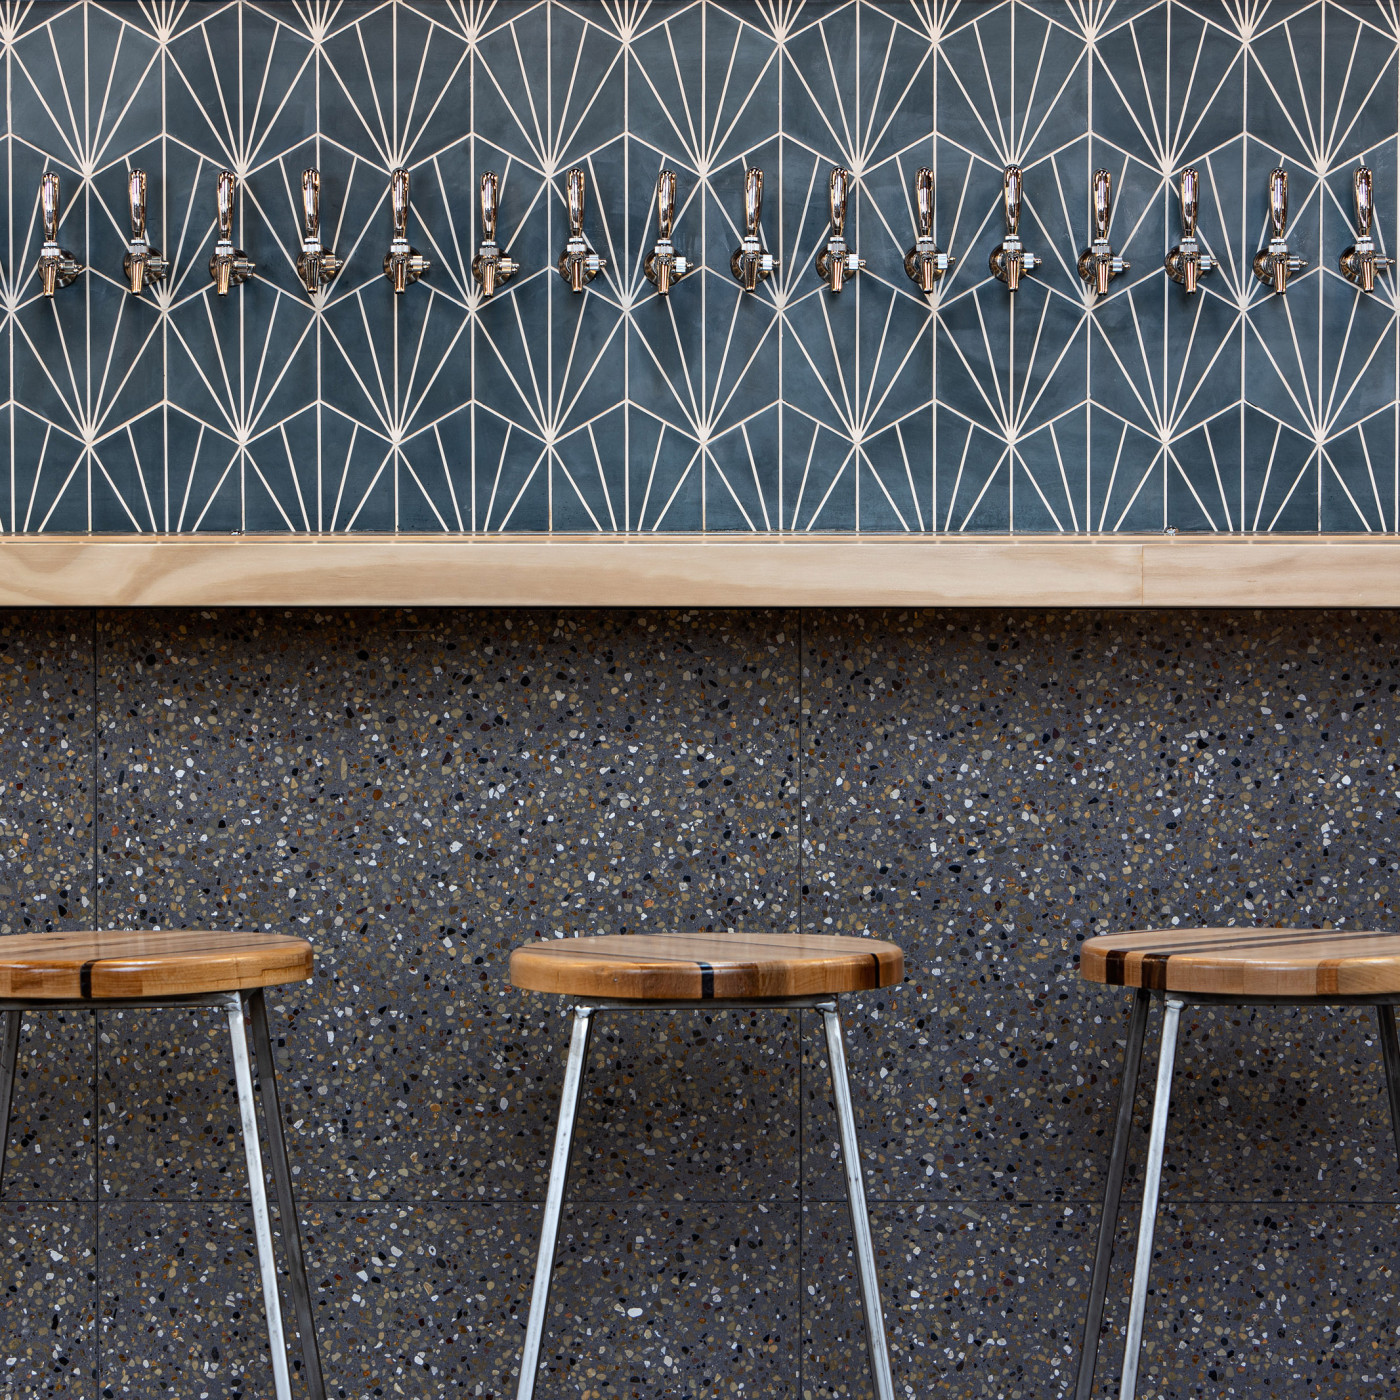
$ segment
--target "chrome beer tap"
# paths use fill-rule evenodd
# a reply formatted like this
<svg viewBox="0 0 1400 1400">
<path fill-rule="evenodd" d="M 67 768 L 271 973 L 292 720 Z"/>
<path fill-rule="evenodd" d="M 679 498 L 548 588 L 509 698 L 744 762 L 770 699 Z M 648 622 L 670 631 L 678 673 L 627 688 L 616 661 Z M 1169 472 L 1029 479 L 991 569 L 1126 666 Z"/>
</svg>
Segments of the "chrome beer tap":
<svg viewBox="0 0 1400 1400">
<path fill-rule="evenodd" d="M 1099 169 L 1094 172 L 1092 183 L 1093 211 L 1093 237 L 1089 246 L 1081 252 L 1077 265 L 1080 276 L 1094 291 L 1097 296 L 1106 296 L 1111 280 L 1130 268 L 1130 264 L 1115 253 L 1109 240 L 1109 229 L 1112 211 L 1112 175 L 1107 169 Z"/>
<path fill-rule="evenodd" d="M 738 249 L 731 255 L 731 270 L 745 292 L 755 292 L 760 281 L 768 277 L 779 265 L 779 260 L 762 246 L 759 235 L 759 227 L 763 186 L 763 171 L 757 168 L 748 168 L 745 172 L 745 232 Z"/>
<path fill-rule="evenodd" d="M 1273 234 L 1266 249 L 1255 254 L 1252 264 L 1257 279 L 1271 286 L 1278 295 L 1285 294 L 1290 277 L 1306 269 L 1309 264 L 1306 260 L 1290 253 L 1285 234 L 1288 217 L 1288 174 L 1283 168 L 1275 168 L 1269 174 L 1269 212 Z"/>
<path fill-rule="evenodd" d="M 663 169 L 658 176 L 657 193 L 658 238 L 652 250 L 645 257 L 643 267 L 645 275 L 657 288 L 658 294 L 667 295 L 672 285 L 691 269 L 687 258 L 675 253 L 671 238 L 674 219 L 676 177 L 673 171 Z"/>
<path fill-rule="evenodd" d="M 210 276 L 215 281 L 217 295 L 226 296 L 231 285 L 242 284 L 255 268 L 242 249 L 235 248 L 232 242 L 233 213 L 237 184 L 235 174 L 225 169 L 217 176 L 217 211 L 219 234 L 209 265 Z"/>
<path fill-rule="evenodd" d="M 574 293 L 582 293 L 587 283 L 592 281 L 607 264 L 589 245 L 583 235 L 586 187 L 584 169 L 574 168 L 569 170 L 566 176 L 570 234 L 558 263 L 558 271 Z"/>
<path fill-rule="evenodd" d="M 1011 293 L 1017 292 L 1023 274 L 1029 274 L 1039 267 L 1041 261 L 1038 256 L 1024 250 L 1019 234 L 1023 187 L 1023 175 L 1021 167 L 1014 165 L 1005 168 L 1003 182 L 1003 197 L 1006 234 L 1001 244 L 993 250 L 989 258 L 990 269 L 994 276 L 1005 283 Z"/>
<path fill-rule="evenodd" d="M 941 250 L 935 242 L 932 231 L 933 217 L 933 172 L 927 168 L 920 168 L 916 173 L 914 183 L 918 231 L 915 243 L 906 254 L 904 264 L 907 274 L 925 294 L 933 291 L 936 281 L 946 273 L 956 260 L 954 256 Z"/>
<path fill-rule="evenodd" d="M 43 228 L 43 241 L 36 270 L 45 296 L 52 297 L 56 289 L 70 285 L 85 269 L 68 250 L 61 248 L 56 241 L 61 211 L 59 175 L 53 172 L 45 172 L 41 182 L 41 204 Z"/>
<path fill-rule="evenodd" d="M 848 245 L 844 236 L 844 231 L 850 183 L 850 171 L 843 167 L 837 166 L 832 169 L 829 179 L 830 234 L 825 246 L 815 256 L 815 271 L 834 294 L 842 291 L 846 277 L 854 275 L 866 265 Z"/>
<path fill-rule="evenodd" d="M 507 281 L 521 269 L 518 263 L 502 253 L 496 241 L 496 233 L 499 208 L 499 187 L 497 174 L 488 171 L 482 175 L 480 185 L 483 238 L 472 264 L 472 272 L 486 298 L 492 296 L 498 285 Z"/>
<path fill-rule="evenodd" d="M 123 259 L 123 268 L 132 294 L 139 296 L 145 288 L 163 279 L 169 267 L 158 250 L 150 245 L 147 234 L 147 176 L 143 170 L 134 169 L 129 172 L 128 184 L 131 233 L 127 251 Z"/>
<path fill-rule="evenodd" d="M 407 169 L 397 168 L 391 173 L 391 207 L 393 231 L 390 247 L 383 260 L 384 275 L 392 284 L 396 294 L 403 294 L 408 286 L 430 272 L 431 263 L 408 243 L 407 231 L 410 202 L 410 177 Z"/>
<path fill-rule="evenodd" d="M 298 275 L 307 292 L 313 295 L 325 289 L 326 285 L 341 269 L 341 261 L 323 247 L 320 236 L 320 171 L 313 168 L 302 171 L 303 232 L 301 249 L 296 262 Z"/>
<path fill-rule="evenodd" d="M 1196 233 L 1199 198 L 1199 174 L 1195 168 L 1185 168 L 1180 175 L 1180 194 L 1182 210 L 1182 233 L 1180 242 L 1166 254 L 1165 269 L 1171 279 L 1183 285 L 1187 294 L 1192 295 L 1198 291 L 1198 277 L 1213 270 L 1216 264 L 1212 256 L 1202 251 Z"/>
<path fill-rule="evenodd" d="M 1363 164 L 1354 172 L 1353 189 L 1357 224 L 1355 241 L 1342 252 L 1339 258 L 1340 272 L 1367 294 L 1374 291 L 1376 273 L 1388 270 L 1392 264 L 1389 258 L 1377 252 L 1371 234 L 1373 211 L 1372 171 Z"/>
</svg>

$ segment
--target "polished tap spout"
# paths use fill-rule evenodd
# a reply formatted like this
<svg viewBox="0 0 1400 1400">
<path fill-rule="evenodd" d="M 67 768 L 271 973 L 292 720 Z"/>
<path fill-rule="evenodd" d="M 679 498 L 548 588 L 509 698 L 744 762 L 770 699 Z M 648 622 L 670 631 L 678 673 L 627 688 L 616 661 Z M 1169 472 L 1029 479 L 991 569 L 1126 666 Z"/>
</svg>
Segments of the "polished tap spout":
<svg viewBox="0 0 1400 1400">
<path fill-rule="evenodd" d="M 644 274 L 656 287 L 659 295 L 668 295 L 672 286 L 691 269 L 688 260 L 676 253 L 672 241 L 675 208 L 676 178 L 675 172 L 663 168 L 658 177 L 657 196 L 658 238 L 653 248 L 645 257 L 643 266 Z"/>
<path fill-rule="evenodd" d="M 566 181 L 570 233 L 557 265 L 559 273 L 574 293 L 582 293 L 587 283 L 592 281 L 607 264 L 588 244 L 583 234 L 585 207 L 586 177 L 584 169 L 574 168 L 568 171 Z"/>
<path fill-rule="evenodd" d="M 954 256 L 940 249 L 933 238 L 933 172 L 927 168 L 919 168 L 914 178 L 917 230 L 916 241 L 906 254 L 904 264 L 907 274 L 924 293 L 932 292 L 938 279 L 946 273 L 956 260 Z"/>
<path fill-rule="evenodd" d="M 989 267 L 994 276 L 1005 283 L 1010 293 L 1017 292 L 1022 275 L 1028 275 L 1040 266 L 1040 257 L 1025 250 L 1019 235 L 1019 226 L 1022 212 L 1023 172 L 1019 165 L 1010 165 L 1003 172 L 1003 207 L 1006 233 L 1002 241 L 990 254 Z"/>
<path fill-rule="evenodd" d="M 219 296 L 226 296 L 231 285 L 242 284 L 255 268 L 242 249 L 235 247 L 232 241 L 233 216 L 237 186 L 236 176 L 230 171 L 224 170 L 219 173 L 216 186 L 218 238 L 209 262 L 209 271 Z"/>
<path fill-rule="evenodd" d="M 145 288 L 163 279 L 168 270 L 168 265 L 158 250 L 150 245 L 147 233 L 147 175 L 143 170 L 134 169 L 129 172 L 128 182 L 130 233 L 127 251 L 123 259 L 123 267 L 131 294 L 139 296 Z"/>
<path fill-rule="evenodd" d="M 1186 168 L 1181 172 L 1179 188 L 1182 210 L 1182 233 L 1179 243 L 1168 252 L 1165 261 L 1165 270 L 1170 278 L 1183 286 L 1188 295 L 1194 295 L 1198 289 L 1198 277 L 1214 270 L 1216 263 L 1211 255 L 1202 251 L 1197 235 L 1197 223 L 1199 204 L 1199 172 L 1194 168 Z"/>
<path fill-rule="evenodd" d="M 1277 295 L 1285 295 L 1290 278 L 1308 267 L 1308 261 L 1291 253 L 1286 237 L 1288 214 L 1288 176 L 1286 170 L 1276 167 L 1269 174 L 1269 213 L 1272 235 L 1266 248 L 1256 253 L 1251 264 L 1258 279 L 1270 286 Z"/>
<path fill-rule="evenodd" d="M 829 179 L 829 202 L 830 228 L 828 240 L 815 257 L 815 271 L 833 293 L 841 293 L 846 277 L 855 275 L 865 264 L 847 244 L 844 232 L 851 177 L 848 169 L 838 166 L 832 169 Z"/>
<path fill-rule="evenodd" d="M 481 214 L 483 237 L 472 265 L 472 271 L 485 297 L 491 297 L 499 285 L 507 281 L 520 270 L 519 264 L 500 250 L 496 240 L 496 235 L 499 207 L 499 186 L 497 174 L 489 171 L 482 175 L 480 184 Z"/>
<path fill-rule="evenodd" d="M 68 250 L 60 247 L 57 242 L 58 228 L 61 216 L 60 183 L 59 174 L 46 171 L 41 180 L 41 208 L 43 228 L 43 241 L 36 269 L 44 296 L 52 298 L 57 288 L 69 286 L 85 268 Z"/>
<path fill-rule="evenodd" d="M 1371 169 L 1361 165 L 1353 174 L 1353 191 L 1356 213 L 1356 233 L 1354 241 L 1341 254 L 1339 260 L 1340 271 L 1364 293 L 1374 292 L 1376 273 L 1388 270 L 1392 265 L 1392 260 L 1377 251 L 1372 236 L 1373 210 L 1373 178 Z"/>
<path fill-rule="evenodd" d="M 410 203 L 410 177 L 407 169 L 398 168 L 391 172 L 391 200 L 392 234 L 390 247 L 383 260 L 384 275 L 391 283 L 396 294 L 402 295 L 409 286 L 430 272 L 431 263 L 409 244 L 407 234 Z"/>
<path fill-rule="evenodd" d="M 314 295 L 324 290 L 327 284 L 341 268 L 341 261 L 323 247 L 320 235 L 320 215 L 321 177 L 318 169 L 310 168 L 302 172 L 302 241 L 296 264 L 298 275 L 308 294 Z"/>
<path fill-rule="evenodd" d="M 779 265 L 779 260 L 762 246 L 759 231 L 763 186 L 763 171 L 754 167 L 745 170 L 744 203 L 745 232 L 739 247 L 731 256 L 731 271 L 745 292 L 755 292 L 760 281 L 768 277 Z"/>
<path fill-rule="evenodd" d="M 1106 296 L 1111 280 L 1129 269 L 1130 263 L 1114 253 L 1109 237 L 1112 209 L 1112 175 L 1107 169 L 1100 169 L 1094 172 L 1092 183 L 1093 209 L 1093 231 L 1091 243 L 1080 255 L 1077 266 L 1080 276 L 1094 291 L 1097 296 Z"/>
</svg>

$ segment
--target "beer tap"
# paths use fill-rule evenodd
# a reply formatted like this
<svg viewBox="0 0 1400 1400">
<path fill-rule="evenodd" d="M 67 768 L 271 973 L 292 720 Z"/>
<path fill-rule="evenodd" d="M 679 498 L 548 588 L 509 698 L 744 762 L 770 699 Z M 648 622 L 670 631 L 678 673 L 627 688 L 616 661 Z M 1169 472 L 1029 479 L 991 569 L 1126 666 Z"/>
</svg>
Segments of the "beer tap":
<svg viewBox="0 0 1400 1400">
<path fill-rule="evenodd" d="M 1003 182 L 1003 200 L 1006 232 L 1003 241 L 992 252 L 989 258 L 990 271 L 1006 284 L 1010 293 L 1016 293 L 1023 274 L 1031 274 L 1040 264 L 1040 257 L 1024 250 L 1019 234 L 1022 205 L 1023 173 L 1020 166 L 1012 165 L 1005 168 Z"/>
<path fill-rule="evenodd" d="M 920 168 L 916 173 L 914 183 L 918 231 L 915 243 L 906 254 L 904 261 L 906 273 L 924 293 L 933 292 L 936 281 L 946 273 L 956 260 L 954 256 L 941 250 L 935 242 L 932 231 L 933 217 L 933 172 L 927 168 Z"/>
<path fill-rule="evenodd" d="M 1106 296 L 1111 280 L 1130 268 L 1130 264 L 1115 253 L 1108 238 L 1112 211 L 1112 175 L 1107 169 L 1099 169 L 1094 172 L 1092 183 L 1093 211 L 1093 237 L 1089 246 L 1080 254 L 1077 265 L 1080 276 L 1094 291 L 1097 296 Z"/>
<path fill-rule="evenodd" d="M 391 208 L 393 232 L 390 247 L 383 260 L 384 275 L 390 280 L 396 294 L 403 294 L 409 286 L 430 272 L 431 263 L 408 243 L 407 231 L 410 202 L 410 177 L 407 169 L 399 168 L 391 173 Z"/>
<path fill-rule="evenodd" d="M 657 288 L 658 294 L 667 295 L 672 285 L 691 269 L 688 260 L 675 252 L 671 237 L 673 228 L 676 184 L 675 172 L 663 169 L 658 176 L 657 193 L 658 238 L 652 250 L 645 257 L 643 266 L 644 274 Z"/>
<path fill-rule="evenodd" d="M 1356 234 L 1354 242 L 1343 251 L 1339 258 L 1340 272 L 1358 286 L 1364 294 L 1374 292 L 1376 273 L 1388 270 L 1392 264 L 1389 258 L 1377 252 L 1371 234 L 1373 211 L 1372 171 L 1363 164 L 1354 172 L 1353 190 L 1356 213 Z"/>
<path fill-rule="evenodd" d="M 128 182 L 130 225 L 131 232 L 127 251 L 123 259 L 123 266 L 131 294 L 139 296 L 145 288 L 163 279 L 169 267 L 157 249 L 151 247 L 147 234 L 147 176 L 143 170 L 134 169 L 129 172 Z"/>
<path fill-rule="evenodd" d="M 1182 210 L 1182 234 L 1179 243 L 1170 250 L 1165 259 L 1165 269 L 1170 278 L 1183 286 L 1188 296 L 1197 293 L 1199 276 L 1214 270 L 1216 263 L 1212 256 L 1202 251 L 1196 233 L 1199 198 L 1199 172 L 1194 168 L 1185 168 L 1180 175 L 1180 195 Z"/>
<path fill-rule="evenodd" d="M 815 256 L 815 271 L 833 293 L 841 293 L 847 276 L 853 276 L 864 267 L 864 262 L 848 245 L 844 236 L 844 231 L 850 183 L 850 171 L 837 165 L 831 171 L 829 181 L 830 234 L 824 247 Z"/>
<path fill-rule="evenodd" d="M 52 298 L 57 288 L 69 286 L 85 269 L 68 250 L 62 248 L 57 244 L 58 229 L 61 213 L 59 174 L 46 171 L 41 180 L 41 205 L 43 228 L 43 240 L 36 271 L 40 279 L 43 295 Z"/>
<path fill-rule="evenodd" d="M 1288 174 L 1283 168 L 1275 168 L 1269 174 L 1269 214 L 1273 232 L 1267 248 L 1255 254 L 1252 264 L 1254 272 L 1259 280 L 1271 286 L 1275 294 L 1284 295 L 1291 277 L 1307 268 L 1308 261 L 1290 253 L 1285 234 L 1288 217 Z"/>
<path fill-rule="evenodd" d="M 779 265 L 779 260 L 762 246 L 759 235 L 759 227 L 763 187 L 763 171 L 757 168 L 748 168 L 745 172 L 745 232 L 738 249 L 731 255 L 731 270 L 745 292 L 755 292 L 759 282 L 770 275 Z"/>
<path fill-rule="evenodd" d="M 209 262 L 210 277 L 215 281 L 217 295 L 226 296 L 231 285 L 241 284 L 249 277 L 255 265 L 249 260 L 242 249 L 234 247 L 232 240 L 233 213 L 237 184 L 235 174 L 225 169 L 217 176 L 217 212 L 219 235 Z"/>
<path fill-rule="evenodd" d="M 499 208 L 499 187 L 497 174 L 489 171 L 482 175 L 480 185 L 483 238 L 472 264 L 472 273 L 481 287 L 483 296 L 491 297 L 498 286 L 507 281 L 521 269 L 516 261 L 502 253 L 496 241 L 496 233 Z"/>
<path fill-rule="evenodd" d="M 323 247 L 320 236 L 320 171 L 312 167 L 302 172 L 303 233 L 301 249 L 296 262 L 298 275 L 307 292 L 313 295 L 323 290 L 340 269 L 341 261 Z"/>
<path fill-rule="evenodd" d="M 582 234 L 585 209 L 585 171 L 575 167 L 567 172 L 567 188 L 570 234 L 558 263 L 559 274 L 567 282 L 574 293 L 582 293 L 587 283 L 592 281 L 607 264 L 589 245 Z"/>
</svg>

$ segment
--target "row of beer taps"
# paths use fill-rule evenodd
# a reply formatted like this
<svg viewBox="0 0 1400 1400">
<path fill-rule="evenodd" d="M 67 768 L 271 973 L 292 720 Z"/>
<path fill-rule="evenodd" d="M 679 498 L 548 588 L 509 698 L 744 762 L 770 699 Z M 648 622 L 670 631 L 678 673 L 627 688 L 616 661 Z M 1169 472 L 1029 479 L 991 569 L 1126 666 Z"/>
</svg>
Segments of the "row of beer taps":
<svg viewBox="0 0 1400 1400">
<path fill-rule="evenodd" d="M 1111 172 L 1100 168 L 1092 177 L 1092 240 L 1076 260 L 1080 277 L 1100 297 L 1130 265 L 1112 247 L 1110 236 L 1113 184 Z M 829 172 L 829 234 L 814 259 L 815 273 L 836 294 L 866 265 L 847 242 L 845 228 L 852 176 L 838 165 Z M 1003 172 L 1004 237 L 988 258 L 991 272 L 1013 293 L 1042 263 L 1020 240 L 1024 172 L 1014 164 Z M 1277 167 L 1269 174 L 1269 215 L 1273 237 L 1251 262 L 1255 275 L 1279 295 L 1308 262 L 1290 251 L 1287 240 L 1288 174 Z M 1339 256 L 1340 272 L 1366 293 L 1374 291 L 1376 274 L 1392 266 L 1372 241 L 1373 185 L 1371 169 L 1361 165 L 1353 174 L 1356 238 Z M 169 265 L 147 235 L 147 175 L 140 169 L 129 172 L 130 236 L 122 267 L 131 293 L 137 295 L 167 276 Z M 937 245 L 933 233 L 933 172 L 921 167 L 914 176 L 917 237 L 903 259 L 905 272 L 923 292 L 931 292 L 956 259 Z M 1197 236 L 1200 187 L 1199 171 L 1188 167 L 1179 177 L 1183 235 L 1165 257 L 1166 274 L 1194 295 L 1200 277 L 1217 267 Z M 730 260 L 731 272 L 745 292 L 753 292 L 780 264 L 760 238 L 763 171 L 748 167 L 744 177 L 744 233 Z M 344 263 L 323 246 L 320 233 L 320 172 L 313 167 L 302 174 L 302 240 L 295 267 L 305 289 L 313 295 L 325 289 Z M 393 237 L 383 260 L 383 273 L 399 295 L 430 271 L 430 263 L 408 241 L 410 178 L 407 169 L 395 169 L 389 182 Z M 569 235 L 556 267 L 572 291 L 579 294 L 607 265 L 584 236 L 586 173 L 575 167 L 566 176 Z M 677 174 L 662 169 L 657 184 L 658 238 L 642 264 L 645 275 L 663 296 L 694 266 L 673 245 Z M 226 169 L 216 179 L 217 237 L 208 270 L 220 297 L 249 277 L 255 265 L 232 241 L 237 177 Z M 479 183 L 482 236 L 471 271 L 486 298 L 521 269 L 498 245 L 499 182 L 496 173 L 486 172 Z M 41 181 L 43 240 L 37 271 L 45 297 L 72 283 L 85 267 L 57 242 L 60 217 L 60 176 L 47 171 Z"/>
</svg>

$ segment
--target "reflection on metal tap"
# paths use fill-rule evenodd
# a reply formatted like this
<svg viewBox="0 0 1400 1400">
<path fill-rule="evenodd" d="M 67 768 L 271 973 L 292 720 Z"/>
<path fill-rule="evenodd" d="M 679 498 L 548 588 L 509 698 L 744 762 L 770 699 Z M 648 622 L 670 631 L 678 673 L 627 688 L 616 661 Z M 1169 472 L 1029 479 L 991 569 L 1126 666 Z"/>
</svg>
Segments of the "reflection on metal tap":
<svg viewBox="0 0 1400 1400">
<path fill-rule="evenodd" d="M 1359 286 L 1363 293 L 1374 292 L 1376 273 L 1388 270 L 1392 264 L 1389 258 L 1377 252 L 1371 234 L 1373 210 L 1372 172 L 1367 166 L 1361 166 L 1354 172 L 1353 187 L 1357 224 L 1355 241 L 1342 252 L 1339 259 L 1339 266 L 1343 275 Z"/>
<path fill-rule="evenodd" d="M 1288 217 L 1288 174 L 1281 168 L 1275 168 L 1269 174 L 1269 212 L 1273 233 L 1267 248 L 1257 253 L 1252 262 L 1255 275 L 1280 295 L 1285 294 L 1290 277 L 1306 269 L 1309 264 L 1306 260 L 1291 254 L 1285 236 Z"/>
<path fill-rule="evenodd" d="M 390 247 L 383 261 L 384 275 L 391 281 L 395 294 L 403 294 L 408 286 L 430 272 L 430 262 L 408 244 L 407 231 L 410 202 L 410 173 L 404 168 L 397 168 L 391 173 L 391 207 L 393 231 Z"/>
<path fill-rule="evenodd" d="M 1199 198 L 1199 174 L 1195 168 L 1185 168 L 1180 175 L 1180 194 L 1182 209 L 1182 235 L 1179 243 L 1168 252 L 1165 261 L 1166 273 L 1176 282 L 1183 285 L 1188 296 L 1198 291 L 1198 277 L 1213 270 L 1216 264 L 1212 256 L 1202 251 L 1196 233 Z"/>
<path fill-rule="evenodd" d="M 147 235 L 147 176 L 143 170 L 134 169 L 129 172 L 128 184 L 131 232 L 127 251 L 123 259 L 123 266 L 131 294 L 140 295 L 149 286 L 163 279 L 169 267 L 157 249 L 151 247 Z"/>
<path fill-rule="evenodd" d="M 825 246 L 816 254 L 815 267 L 817 274 L 829 287 L 833 293 L 838 293 L 843 289 L 845 278 L 855 274 L 866 265 L 848 246 L 844 236 L 844 231 L 850 183 L 850 171 L 838 165 L 832 169 L 829 180 L 830 233 Z"/>
<path fill-rule="evenodd" d="M 558 271 L 574 293 L 581 293 L 587 283 L 592 281 L 607 264 L 589 245 L 583 236 L 583 227 L 585 207 L 585 171 L 579 167 L 568 170 L 566 178 L 570 234 L 558 263 Z"/>
<path fill-rule="evenodd" d="M 57 244 L 57 233 L 61 212 L 59 175 L 53 172 L 45 172 L 41 184 L 41 199 L 43 230 L 43 241 L 37 267 L 44 295 L 52 298 L 57 288 L 70 285 L 84 269 L 84 265 L 76 260 L 72 254 Z"/>
<path fill-rule="evenodd" d="M 324 290 L 326 285 L 341 268 L 341 261 L 323 247 L 320 236 L 320 174 L 318 169 L 313 168 L 302 171 L 303 232 L 301 247 L 296 264 L 298 275 L 308 293 L 313 295 Z"/>
<path fill-rule="evenodd" d="M 663 169 L 659 174 L 657 188 L 658 239 L 652 250 L 645 257 L 643 267 L 645 275 L 656 287 L 660 295 L 667 295 L 672 285 L 691 269 L 687 259 L 675 253 L 671 238 L 674 220 L 676 181 L 675 172 Z"/>
<path fill-rule="evenodd" d="M 1112 211 L 1112 175 L 1107 169 L 1099 169 L 1094 172 L 1092 183 L 1093 209 L 1093 237 L 1090 245 L 1080 254 L 1077 265 L 1080 276 L 1100 297 L 1107 294 L 1110 281 L 1128 269 L 1131 264 L 1115 254 L 1109 240 L 1109 229 Z"/>
<path fill-rule="evenodd" d="M 231 285 L 243 283 L 252 272 L 254 265 L 240 248 L 235 248 L 232 242 L 233 211 L 237 186 L 234 174 L 225 169 L 217 176 L 217 209 L 219 236 L 209 262 L 210 277 L 215 281 L 217 294 L 223 296 L 227 294 Z"/>
<path fill-rule="evenodd" d="M 489 171 L 482 175 L 480 185 L 483 238 L 472 264 L 472 272 L 486 298 L 492 296 L 497 287 L 510 279 L 521 268 L 516 261 L 502 253 L 496 241 L 496 232 L 499 207 L 499 188 L 497 174 Z"/>
<path fill-rule="evenodd" d="M 745 172 L 745 232 L 738 249 L 731 255 L 731 270 L 745 292 L 755 292 L 760 281 L 768 277 L 779 265 L 779 260 L 762 246 L 759 236 L 759 228 L 763 187 L 763 171 L 757 168 L 748 168 Z"/>
<path fill-rule="evenodd" d="M 1025 251 L 1019 236 L 1019 226 L 1021 215 L 1023 178 L 1021 167 L 1013 165 L 1004 170 L 1003 195 L 1006 234 L 1001 244 L 991 252 L 989 263 L 991 273 L 1007 285 L 1009 293 L 1016 292 L 1023 274 L 1031 274 L 1040 264 L 1039 256 Z"/>
<path fill-rule="evenodd" d="M 933 172 L 927 168 L 920 168 L 916 173 L 914 183 L 918 232 L 915 244 L 906 254 L 904 264 L 907 274 L 925 294 L 933 291 L 937 280 L 945 274 L 956 260 L 954 256 L 944 252 L 937 246 L 932 233 L 933 215 Z"/>
</svg>

